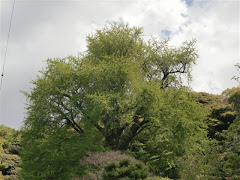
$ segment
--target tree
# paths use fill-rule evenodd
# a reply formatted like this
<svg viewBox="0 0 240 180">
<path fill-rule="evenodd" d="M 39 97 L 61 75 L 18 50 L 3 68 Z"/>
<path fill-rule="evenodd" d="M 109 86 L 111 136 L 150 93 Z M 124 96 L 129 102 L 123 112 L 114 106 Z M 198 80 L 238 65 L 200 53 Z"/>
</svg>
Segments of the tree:
<svg viewBox="0 0 240 180">
<path fill-rule="evenodd" d="M 222 138 L 218 136 L 222 131 L 227 129 L 236 117 L 236 112 L 232 106 L 228 101 L 229 97 L 230 94 L 235 91 L 234 88 L 232 90 L 228 89 L 224 91 L 223 91 L 222 95 L 216 95 L 203 92 L 199 93 L 197 93 L 198 99 L 199 102 L 206 111 L 207 115 L 207 117 L 205 121 L 208 127 L 208 136 L 211 138 Z"/>
<path fill-rule="evenodd" d="M 230 92 L 229 99 L 228 99 L 230 103 L 232 103 L 237 113 L 237 117 L 236 118 L 226 131 L 223 132 L 222 135 L 224 137 L 223 142 L 224 158 L 223 167 L 223 171 L 226 178 L 237 179 L 239 178 L 240 174 L 240 167 L 239 163 L 240 159 L 240 88 L 239 87 L 235 88 L 231 88 L 233 89 L 226 92 Z"/>
<path fill-rule="evenodd" d="M 41 132 L 46 137 L 42 138 L 43 137 L 36 138 L 33 131 L 29 130 L 23 134 L 23 139 L 22 143 L 24 148 L 21 154 L 22 160 L 23 161 L 22 165 L 21 177 L 27 180 L 36 179 L 36 180 L 49 179 L 54 179 L 58 180 L 65 179 L 70 179 L 73 177 L 80 177 L 84 175 L 86 170 L 85 166 L 80 166 L 80 160 L 82 159 L 86 152 L 96 150 L 97 139 L 93 140 L 91 132 L 86 138 L 86 135 L 81 135 L 81 136 L 70 129 L 62 128 L 55 128 L 54 130 L 47 132 Z"/>
<path fill-rule="evenodd" d="M 140 136 L 150 136 L 148 130 L 153 126 L 163 124 L 166 129 L 169 126 L 171 133 L 180 133 L 182 137 L 193 136 L 198 133 L 202 134 L 201 127 L 201 116 L 193 117 L 193 113 L 197 110 L 188 102 L 194 102 L 188 97 L 189 91 L 182 88 L 181 92 L 186 95 L 180 99 L 175 95 L 170 95 L 170 101 L 163 97 L 175 91 L 178 95 L 177 87 L 181 87 L 181 79 L 183 74 L 190 78 L 190 70 L 197 57 L 197 53 L 194 47 L 195 41 L 185 42 L 179 48 L 168 46 L 169 39 L 162 42 L 152 39 L 146 43 L 142 38 L 142 29 L 122 24 L 113 23 L 106 27 L 87 37 L 87 51 L 78 57 L 74 57 L 70 56 L 62 59 L 57 58 L 52 60 L 48 59 L 46 68 L 42 71 L 40 76 L 33 83 L 34 86 L 30 93 L 25 93 L 28 98 L 28 113 L 25 123 L 25 127 L 26 131 L 23 136 L 23 146 L 25 146 L 23 162 L 23 167 L 31 157 L 32 160 L 34 156 L 40 157 L 35 153 L 42 150 L 50 144 L 52 153 L 64 137 L 64 133 L 68 135 L 66 140 L 73 146 L 77 146 L 82 141 L 71 140 L 75 135 L 69 135 L 69 132 L 78 134 L 79 138 L 83 140 L 87 138 L 89 143 L 96 142 L 96 138 L 100 138 L 99 143 L 105 147 L 110 147 L 113 149 L 125 150 L 129 148 L 134 141 L 138 141 Z M 170 118 L 169 124 L 167 119 L 162 119 L 162 115 L 167 116 L 167 113 L 172 113 L 166 108 L 168 105 L 176 110 Z M 183 105 L 179 108 L 173 105 L 187 103 L 189 112 L 183 113 Z M 30 170 L 34 172 L 32 178 L 41 169 L 28 169 L 30 166 L 25 166 L 26 171 Z M 179 116 L 185 116 L 178 124 Z M 60 167 L 54 174 L 56 175 L 62 169 Z M 46 162 L 41 162 L 39 166 L 44 166 Z M 164 103 L 165 99 L 171 105 Z M 53 166 L 49 161 L 48 166 Z M 196 143 L 195 139 L 192 143 Z"/>
</svg>

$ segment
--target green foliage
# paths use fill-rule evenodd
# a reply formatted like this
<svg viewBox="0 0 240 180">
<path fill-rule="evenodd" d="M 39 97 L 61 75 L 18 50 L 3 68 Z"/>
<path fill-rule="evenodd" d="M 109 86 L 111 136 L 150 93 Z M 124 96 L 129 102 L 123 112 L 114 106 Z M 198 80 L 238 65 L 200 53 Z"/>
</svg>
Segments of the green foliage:
<svg viewBox="0 0 240 180">
<path fill-rule="evenodd" d="M 148 177 L 147 180 L 172 180 L 170 178 L 164 177 L 155 176 L 153 177 Z"/>
<path fill-rule="evenodd" d="M 146 53 L 150 55 L 145 58 L 142 66 L 148 80 L 153 81 L 155 83 L 159 83 L 162 88 L 166 88 L 170 86 L 181 86 L 182 82 L 182 78 L 181 74 L 185 74 L 187 79 L 191 81 L 191 74 L 190 74 L 192 66 L 195 62 L 195 61 L 198 56 L 197 52 L 194 46 L 195 46 L 196 40 L 194 39 L 188 42 L 183 42 L 181 46 L 177 48 L 169 45 L 169 39 L 161 42 L 153 38 L 154 39 L 149 40 Z"/>
<path fill-rule="evenodd" d="M 12 135 L 14 134 L 15 130 L 11 128 L 4 125 L 0 125 L 0 137 L 1 137 L 7 140 L 10 140 Z"/>
<path fill-rule="evenodd" d="M 185 174 L 183 169 L 182 174 L 182 178 L 188 179 L 189 175 L 194 179 L 199 179 L 203 178 L 208 179 L 238 179 L 240 174 L 239 171 L 239 156 L 240 152 L 239 139 L 239 126 L 240 128 L 239 119 L 239 107 L 238 103 L 239 95 L 239 87 L 235 88 L 224 90 L 221 96 L 217 95 L 212 95 L 205 93 L 199 93 L 199 102 L 205 107 L 208 112 L 208 117 L 206 122 L 208 126 L 208 133 L 209 137 L 214 138 L 214 142 L 204 147 L 203 154 L 196 154 L 192 157 L 190 157 L 192 161 L 188 161 L 189 157 L 184 161 L 186 167 L 194 162 L 195 166 L 189 166 L 188 170 Z"/>
<path fill-rule="evenodd" d="M 87 51 L 88 55 L 95 58 L 99 60 L 103 60 L 104 59 L 108 56 L 121 57 L 127 57 L 127 58 L 131 57 L 140 58 L 143 54 L 144 43 L 141 37 L 143 33 L 142 28 L 134 27 L 129 27 L 129 25 L 122 24 L 112 23 L 100 30 L 97 30 L 96 33 L 87 37 Z"/>
<path fill-rule="evenodd" d="M 3 148 L 3 146 L 2 148 L 4 141 L 2 137 L 0 137 L 0 179 L 4 178 L 3 177 L 2 173 L 2 169 L 3 169 L 7 168 L 4 166 L 6 165 L 2 163 Z"/>
<path fill-rule="evenodd" d="M 223 169 L 225 173 L 226 177 L 230 177 L 232 179 L 238 179 L 240 174 L 240 166 L 239 161 L 240 163 L 240 155 L 235 153 L 229 153 L 225 156 L 225 160 L 224 164 Z"/>
<path fill-rule="evenodd" d="M 19 166 L 21 162 L 21 158 L 17 155 L 11 154 L 3 154 L 2 157 L 2 163 L 0 167 L 0 169 L 2 172 L 4 179 L 4 180 L 7 179 L 18 179 L 20 174 L 21 168 L 17 166 Z"/>
<path fill-rule="evenodd" d="M 240 87 L 233 93 L 232 94 L 229 98 L 229 102 L 232 103 L 237 112 L 239 113 L 240 105 Z"/>
<path fill-rule="evenodd" d="M 233 94 L 237 93 L 240 89 L 240 87 L 232 87 L 234 88 L 229 89 L 231 88 L 228 88 L 222 92 L 222 93 L 226 100 L 230 100 L 229 99 Z"/>
<path fill-rule="evenodd" d="M 185 155 L 179 159 L 181 178 L 182 179 L 186 180 L 190 179 L 194 179 L 198 180 L 205 179 L 211 180 L 220 179 L 223 177 L 222 170 L 222 163 L 224 155 L 221 152 L 222 148 L 215 139 L 208 142 L 206 142 L 203 146 L 201 150 L 196 151 L 191 154 Z"/>
<path fill-rule="evenodd" d="M 4 162 L 3 162 L 0 167 L 1 172 L 2 171 L 8 168 L 9 166 Z"/>
<path fill-rule="evenodd" d="M 23 150 L 21 154 L 23 158 L 23 166 L 22 176 L 26 179 L 61 179 L 82 176 L 84 169 L 76 165 L 86 152 L 94 149 L 100 145 L 119 150 L 135 149 L 134 144 L 138 145 L 135 154 L 149 164 L 154 172 L 160 175 L 170 173 L 169 177 L 178 176 L 177 158 L 196 150 L 206 138 L 205 128 L 202 120 L 204 116 L 201 108 L 196 102 L 192 93 L 186 88 L 182 88 L 182 75 L 191 80 L 190 70 L 198 55 L 194 46 L 196 41 L 185 42 L 179 47 L 169 46 L 169 40 L 158 42 L 155 38 L 145 42 L 142 37 L 142 29 L 122 24 L 113 23 L 87 37 L 87 50 L 85 54 L 78 57 L 70 56 L 62 59 L 58 58 L 47 60 L 47 66 L 33 83 L 32 91 L 24 94 L 28 97 L 27 115 L 22 140 Z M 67 166 L 69 171 L 64 171 Z"/>
<path fill-rule="evenodd" d="M 150 125 L 144 130 L 142 136 L 138 138 L 141 139 L 133 145 L 133 151 L 137 152 L 137 157 L 138 157 L 147 163 L 152 171 L 156 174 L 162 176 L 167 176 L 173 178 L 179 178 L 178 164 L 177 160 L 185 154 L 189 155 L 188 154 L 202 148 L 203 142 L 207 140 L 206 135 L 205 126 L 202 120 L 205 118 L 204 113 L 200 106 L 197 103 L 192 93 L 187 91 L 184 89 L 170 89 L 159 96 L 155 96 L 158 100 L 156 111 L 150 111 L 152 120 Z M 137 149 L 134 147 L 140 147 Z"/>
<path fill-rule="evenodd" d="M 80 166 L 80 161 L 81 159 L 87 151 L 94 151 L 97 146 L 96 146 L 98 139 L 93 140 L 91 133 L 89 136 L 76 134 L 73 130 L 64 128 L 53 129 L 51 132 L 45 134 L 45 137 L 36 139 L 33 135 L 32 131 L 26 131 L 23 135 L 23 141 L 24 151 L 22 151 L 21 155 L 23 163 L 22 166 L 23 170 L 21 172 L 22 177 L 27 180 L 36 179 L 57 179 L 68 179 L 72 177 L 81 177 L 84 173 L 85 168 Z M 31 141 L 34 139 L 36 141 Z"/>
<path fill-rule="evenodd" d="M 6 175 L 8 176 L 4 176 L 4 180 L 19 180 L 19 177 L 15 175 Z"/>
<path fill-rule="evenodd" d="M 10 154 L 15 154 L 19 155 L 19 152 L 21 148 L 19 145 L 21 139 L 19 131 L 8 127 L 3 125 L 0 125 L 0 137 L 4 138 L 3 139 L 3 142 L 2 146 L 4 150 L 5 153 Z"/>
<path fill-rule="evenodd" d="M 115 161 L 119 161 L 122 159 L 123 159 L 136 162 L 138 161 L 133 157 L 128 154 L 124 153 L 121 151 L 106 151 L 102 152 L 91 152 L 87 153 L 85 157 L 82 159 L 80 163 L 82 166 L 87 168 L 86 173 L 86 175 L 81 179 L 101 179 L 103 172 L 104 166 L 109 163 Z M 124 164 L 125 160 L 124 162 L 123 160 L 123 166 Z M 114 163 L 113 167 L 115 165 Z M 126 162 L 128 162 L 127 160 Z"/>
<path fill-rule="evenodd" d="M 215 153 L 219 155 L 218 164 L 216 161 L 208 160 L 209 162 L 214 164 L 217 165 L 218 172 L 215 172 L 215 178 L 211 178 L 214 179 L 219 179 L 219 177 L 227 179 L 238 179 L 240 175 L 239 166 L 240 142 L 239 140 L 240 132 L 240 126 L 238 102 L 238 98 L 239 88 L 231 88 L 233 89 L 228 89 L 223 92 L 223 94 L 228 102 L 232 104 L 228 105 L 229 106 L 234 108 L 235 110 L 234 114 L 236 118 L 234 119 L 227 129 L 222 131 L 218 136 L 222 138 L 216 138 L 219 140 L 217 146 L 219 147 Z M 221 113 L 215 113 L 218 114 L 225 114 L 221 112 L 221 109 L 220 110 Z M 228 115 L 228 119 L 230 119 L 229 117 Z M 204 156 L 208 157 L 207 155 Z"/>
<path fill-rule="evenodd" d="M 148 168 L 143 164 L 139 162 L 132 162 L 128 159 L 123 159 L 118 162 L 113 162 L 109 163 L 105 166 L 103 176 L 103 180 L 107 180 L 124 179 L 136 179 L 134 180 L 146 179 L 148 175 Z"/>
<path fill-rule="evenodd" d="M 240 157 L 240 118 L 238 117 L 237 117 L 227 130 L 222 133 L 224 140 L 222 141 L 223 145 L 223 156 L 224 154 L 223 169 L 224 175 L 226 178 L 237 179 L 240 177 L 240 170 L 239 172 L 240 166 L 239 167 Z"/>
<path fill-rule="evenodd" d="M 222 131 L 227 129 L 236 117 L 236 112 L 232 106 L 232 105 L 228 103 L 228 100 L 232 92 L 235 91 L 234 88 L 231 90 L 229 89 L 224 91 L 221 95 L 215 95 L 206 93 L 202 93 L 202 92 L 197 94 L 199 103 L 205 108 L 207 114 L 206 123 L 208 127 L 208 136 L 211 138 L 221 139 L 223 137 L 219 137 L 219 135 Z"/>
<path fill-rule="evenodd" d="M 15 154 L 19 155 L 21 148 L 19 145 L 13 144 L 11 145 L 9 145 L 8 149 L 7 149 L 10 154 Z"/>
<path fill-rule="evenodd" d="M 10 128 L 6 126 L 2 125 L 0 125 L 0 169 L 1 173 L 0 173 L 4 179 L 18 179 L 21 169 L 22 168 L 18 167 L 20 165 L 21 161 L 20 157 L 18 156 L 20 149 L 19 143 L 20 139 L 20 136 L 18 135 L 18 131 Z"/>
<path fill-rule="evenodd" d="M 3 152 L 3 145 L 4 141 L 2 137 L 0 137 L 0 159 Z"/>
<path fill-rule="evenodd" d="M 228 129 L 228 128 L 233 121 L 236 117 L 236 113 L 233 109 L 231 105 L 220 104 L 212 109 L 211 113 L 207 121 L 209 129 L 209 136 L 213 138 L 214 137 L 216 137 L 215 134 L 218 133 L 222 132 L 224 130 Z"/>
<path fill-rule="evenodd" d="M 126 24 L 112 23 L 92 34 L 87 37 L 87 51 L 78 57 L 55 58 L 47 60 L 47 66 L 33 83 L 32 91 L 24 94 L 28 97 L 27 114 L 22 135 L 17 141 L 12 138 L 12 130 L 0 125 L 1 145 L 1 156 L 5 157 L 6 153 L 21 154 L 23 162 L 21 175 L 25 180 L 40 179 L 64 179 L 88 177 L 94 177 L 94 171 L 98 173 L 95 177 L 100 177 L 103 164 L 110 161 L 106 158 L 93 160 L 86 155 L 104 148 L 116 150 L 127 151 L 148 165 L 152 173 L 159 176 L 152 177 L 152 179 L 169 179 L 160 176 L 176 179 L 217 179 L 226 178 L 237 179 L 239 175 L 239 138 L 240 94 L 239 88 L 228 89 L 221 95 L 213 95 L 206 93 L 193 93 L 187 88 L 182 86 L 182 76 L 191 79 L 191 69 L 198 55 L 195 46 L 196 41 L 184 42 L 179 47 L 169 46 L 169 40 L 160 42 L 153 38 L 147 41 L 142 40 L 143 32 L 142 28 L 130 27 Z M 146 179 L 148 170 L 145 165 L 138 162 L 126 160 L 110 163 L 104 167 L 103 179 Z M 1 169 L 6 173 L 18 175 L 19 170 L 8 168 L 17 164 L 12 157 L 1 162 Z M 21 150 L 19 144 L 20 139 L 23 149 Z M 85 160 L 89 163 L 84 165 Z"/>
</svg>

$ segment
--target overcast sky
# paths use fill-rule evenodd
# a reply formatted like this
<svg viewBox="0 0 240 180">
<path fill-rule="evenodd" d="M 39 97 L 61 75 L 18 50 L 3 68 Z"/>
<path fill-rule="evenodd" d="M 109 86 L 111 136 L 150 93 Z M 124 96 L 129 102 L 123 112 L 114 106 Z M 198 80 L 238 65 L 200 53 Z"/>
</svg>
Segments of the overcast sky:
<svg viewBox="0 0 240 180">
<path fill-rule="evenodd" d="M 5 67 L 4 77 L 0 97 L 0 124 L 4 124 L 13 128 L 20 128 L 24 119 L 24 115 L 25 97 L 19 92 L 22 90 L 29 91 L 31 86 L 30 81 L 35 79 L 37 74 L 45 65 L 46 58 L 63 57 L 70 55 L 75 55 L 86 50 L 85 36 L 97 29 L 103 27 L 109 21 L 128 22 L 130 26 L 140 26 L 144 28 L 144 33 L 148 38 L 152 35 L 161 39 L 171 37 L 173 45 L 177 45 L 186 40 L 197 39 L 196 47 L 200 56 L 192 72 L 193 76 L 193 80 L 190 85 L 194 91 L 204 91 L 209 93 L 220 94 L 223 90 L 239 85 L 231 78 L 238 74 L 234 65 L 240 61 L 240 0 L 136 0 L 16 0 L 15 5 Z M 0 35 L 1 54 L 0 58 L 1 72 L 6 45 L 13 0 L 0 0 L 0 22 L 1 26 Z"/>
</svg>

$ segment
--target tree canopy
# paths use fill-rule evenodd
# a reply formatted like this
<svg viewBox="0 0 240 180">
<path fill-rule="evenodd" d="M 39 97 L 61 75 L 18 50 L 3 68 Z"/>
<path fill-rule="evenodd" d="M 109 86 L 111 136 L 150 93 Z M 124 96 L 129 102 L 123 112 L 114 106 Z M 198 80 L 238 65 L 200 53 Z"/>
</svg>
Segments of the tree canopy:
<svg viewBox="0 0 240 180">
<path fill-rule="evenodd" d="M 169 46 L 169 39 L 161 42 L 153 38 L 144 42 L 142 28 L 130 27 L 125 24 L 113 23 L 87 37 L 87 51 L 77 57 L 71 56 L 63 58 L 48 59 L 46 67 L 33 83 L 33 87 L 30 93 L 25 93 L 28 99 L 27 114 L 23 136 L 23 178 L 28 179 L 60 179 L 64 176 L 71 177 L 71 175 L 79 171 L 79 167 L 69 174 L 61 173 L 63 168 L 77 163 L 87 151 L 95 151 L 100 147 L 126 151 L 136 149 L 136 155 L 147 163 L 155 164 L 152 170 L 159 175 L 173 170 L 172 177 L 178 177 L 176 159 L 199 148 L 206 138 L 206 128 L 203 122 L 204 114 L 193 93 L 187 88 L 182 86 L 182 78 L 191 78 L 191 68 L 198 56 L 194 46 L 196 41 L 185 42 L 179 47 Z M 48 173 L 43 172 L 43 168 L 48 168 Z M 77 151 L 81 149 L 81 154 Z M 71 146 L 72 150 L 67 149 Z"/>
</svg>

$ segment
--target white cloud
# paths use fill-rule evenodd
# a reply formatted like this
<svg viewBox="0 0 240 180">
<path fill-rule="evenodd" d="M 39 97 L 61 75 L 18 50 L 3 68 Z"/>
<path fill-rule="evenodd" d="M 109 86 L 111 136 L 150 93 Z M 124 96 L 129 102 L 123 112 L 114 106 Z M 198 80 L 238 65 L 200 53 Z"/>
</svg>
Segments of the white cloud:
<svg viewBox="0 0 240 180">
<path fill-rule="evenodd" d="M 188 23 L 181 28 L 181 31 L 176 31 L 173 37 L 173 42 L 178 43 L 193 38 L 197 39 L 197 47 L 200 57 L 197 62 L 197 66 L 194 67 L 193 72 L 193 76 L 194 80 L 191 85 L 195 91 L 206 91 L 212 93 L 220 93 L 224 90 L 233 86 L 237 86 L 237 83 L 231 80 L 236 72 L 234 66 L 240 58 L 239 53 L 240 48 L 239 43 L 239 1 L 212 1 L 204 2 L 200 1 L 195 3 L 189 8 L 188 15 Z"/>
<path fill-rule="evenodd" d="M 185 3 L 184 3 L 180 0 L 172 0 L 166 1 L 160 0 L 138 0 L 130 6 L 123 12 L 122 12 L 117 15 L 122 17 L 124 21 L 129 22 L 130 25 L 140 26 L 144 27 L 144 33 L 149 34 L 157 36 L 161 35 L 161 30 L 165 30 L 174 31 L 178 29 L 186 22 L 186 18 L 182 15 L 187 13 L 187 7 Z"/>
</svg>

